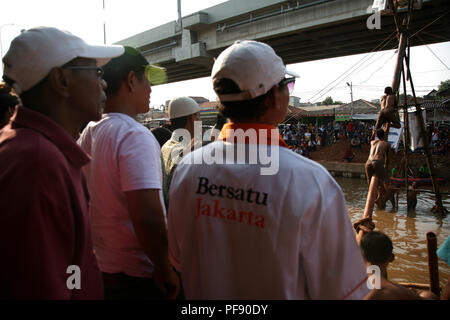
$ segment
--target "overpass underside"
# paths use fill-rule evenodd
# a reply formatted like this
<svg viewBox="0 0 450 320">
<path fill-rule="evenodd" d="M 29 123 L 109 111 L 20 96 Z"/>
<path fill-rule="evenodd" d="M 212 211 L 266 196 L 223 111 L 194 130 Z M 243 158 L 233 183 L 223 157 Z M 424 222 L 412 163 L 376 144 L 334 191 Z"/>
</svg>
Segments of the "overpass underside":
<svg viewBox="0 0 450 320">
<path fill-rule="evenodd" d="M 222 4 L 183 18 L 183 27 L 176 21 L 124 40 L 119 43 L 138 47 L 151 63 L 155 63 L 167 68 L 168 82 L 173 82 L 209 76 L 211 71 L 214 57 L 236 40 L 251 39 L 265 42 L 272 46 L 287 64 L 297 63 L 370 52 L 394 49 L 398 46 L 395 24 L 393 16 L 380 16 L 380 29 L 367 29 L 367 20 L 373 13 L 366 13 L 373 0 L 323 0 L 289 1 L 263 0 L 243 1 L 232 0 Z M 434 0 L 423 3 L 421 10 L 414 11 L 408 32 L 411 46 L 450 41 L 450 0 Z M 401 19 L 406 15 L 400 14 Z"/>
</svg>

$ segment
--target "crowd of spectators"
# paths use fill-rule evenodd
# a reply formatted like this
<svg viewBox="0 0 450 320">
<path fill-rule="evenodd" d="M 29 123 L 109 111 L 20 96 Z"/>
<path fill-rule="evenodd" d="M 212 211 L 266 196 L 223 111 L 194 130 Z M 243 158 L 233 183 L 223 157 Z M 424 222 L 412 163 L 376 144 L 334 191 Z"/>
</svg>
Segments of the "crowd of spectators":
<svg viewBox="0 0 450 320">
<path fill-rule="evenodd" d="M 432 154 L 437 155 L 446 155 L 449 151 L 450 153 L 450 127 L 448 126 L 441 126 L 443 125 L 435 127 L 431 130 L 431 141 L 430 145 L 432 149 Z"/>
<path fill-rule="evenodd" d="M 335 143 L 339 140 L 348 140 L 350 145 L 351 149 L 361 149 L 362 144 L 369 144 L 370 140 L 370 136 L 373 128 L 373 123 L 371 123 L 360 121 L 351 121 L 339 122 L 335 121 L 319 125 L 314 125 L 311 123 L 307 125 L 299 122 L 296 124 L 280 124 L 278 127 L 283 138 L 292 150 L 306 157 L 309 157 L 310 152 L 315 151 L 323 147 L 329 146 Z"/>
<path fill-rule="evenodd" d="M 283 138 L 292 150 L 308 158 L 310 153 L 323 147 L 332 145 L 340 140 L 349 140 L 350 151 L 354 149 L 361 149 L 362 145 L 369 145 L 372 130 L 374 126 L 374 122 L 352 121 L 347 121 L 341 122 L 334 121 L 319 125 L 296 123 L 298 124 L 280 124 L 278 128 Z M 435 155 L 446 155 L 450 150 L 450 126 L 439 125 L 435 127 L 429 125 L 427 128 L 429 135 L 431 151 Z M 417 151 L 422 151 L 422 148 Z"/>
</svg>

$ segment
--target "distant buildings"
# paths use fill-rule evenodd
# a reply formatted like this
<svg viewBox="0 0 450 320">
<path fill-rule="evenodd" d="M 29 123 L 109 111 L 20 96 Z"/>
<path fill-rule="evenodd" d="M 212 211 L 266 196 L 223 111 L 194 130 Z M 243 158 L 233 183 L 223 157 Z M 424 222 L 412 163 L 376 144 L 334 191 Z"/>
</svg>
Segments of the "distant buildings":
<svg viewBox="0 0 450 320">
<path fill-rule="evenodd" d="M 339 105 L 329 105 L 305 104 L 301 104 L 297 107 L 290 105 L 286 120 L 292 120 L 306 122 L 314 122 L 321 123 L 333 121 L 346 121 L 350 120 L 353 114 L 353 119 L 366 120 L 372 120 L 376 119 L 380 108 L 379 104 L 369 102 L 363 99 L 360 99 L 353 102 L 353 108 L 351 103 Z"/>
</svg>

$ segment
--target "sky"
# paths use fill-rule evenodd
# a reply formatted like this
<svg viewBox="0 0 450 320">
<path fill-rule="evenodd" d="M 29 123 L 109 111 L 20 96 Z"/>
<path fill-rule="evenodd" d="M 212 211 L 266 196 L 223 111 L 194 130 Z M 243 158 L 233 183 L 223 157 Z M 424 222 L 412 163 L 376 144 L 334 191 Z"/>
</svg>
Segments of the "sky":
<svg viewBox="0 0 450 320">
<path fill-rule="evenodd" d="M 106 43 L 111 44 L 136 34 L 177 19 L 177 0 L 105 0 L 105 11 L 103 11 L 103 0 L 0 0 L 0 32 L 2 55 L 6 53 L 13 38 L 20 34 L 20 30 L 40 26 L 51 26 L 66 30 L 93 44 L 100 44 L 104 43 L 103 21 L 106 21 Z M 395 66 L 396 54 L 393 50 L 287 65 L 288 69 L 296 72 L 300 75 L 292 95 L 300 97 L 301 102 L 313 102 L 322 101 L 329 95 L 336 101 L 351 102 L 350 87 L 347 83 L 352 84 L 353 100 L 364 99 L 368 100 L 379 99 L 385 87 L 391 84 Z M 417 95 L 421 96 L 438 87 L 441 81 L 450 80 L 450 42 L 411 48 L 411 66 L 412 76 Z M 176 96 L 202 96 L 212 101 L 215 97 L 210 79 L 208 77 L 152 87 L 150 106 L 158 107 Z M 182 0 L 181 13 L 185 16 L 226 1 L 220 0 Z"/>
</svg>

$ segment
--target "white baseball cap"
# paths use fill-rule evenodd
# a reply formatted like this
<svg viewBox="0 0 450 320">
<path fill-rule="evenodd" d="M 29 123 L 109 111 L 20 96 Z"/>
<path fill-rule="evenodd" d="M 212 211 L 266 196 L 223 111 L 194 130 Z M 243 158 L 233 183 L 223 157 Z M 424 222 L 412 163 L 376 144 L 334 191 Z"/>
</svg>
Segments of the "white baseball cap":
<svg viewBox="0 0 450 320">
<path fill-rule="evenodd" d="M 169 119 L 173 119 L 188 116 L 196 113 L 200 111 L 200 108 L 198 104 L 192 98 L 188 97 L 179 97 L 172 99 L 169 103 L 168 109 L 169 115 Z"/>
<path fill-rule="evenodd" d="M 218 101 L 235 101 L 250 100 L 266 93 L 287 75 L 298 77 L 300 76 L 294 72 L 287 70 L 282 60 L 269 45 L 261 42 L 249 40 L 242 41 L 238 40 L 219 55 L 214 64 L 211 75 L 213 82 L 220 79 L 227 78 L 234 81 L 240 89 L 241 93 L 225 94 L 217 94 Z"/>
<path fill-rule="evenodd" d="M 30 89 L 47 76 L 53 68 L 62 66 L 68 62 L 78 57 L 98 60 L 96 65 L 101 66 L 107 63 L 109 59 L 123 54 L 124 50 L 123 46 L 115 45 L 109 46 L 103 45 L 97 46 L 89 45 L 81 39 L 68 32 L 49 27 L 37 27 L 23 32 L 13 40 L 9 49 L 3 59 L 4 67 L 4 76 L 15 82 L 12 85 L 15 90 L 18 94 L 22 93 Z"/>
</svg>

